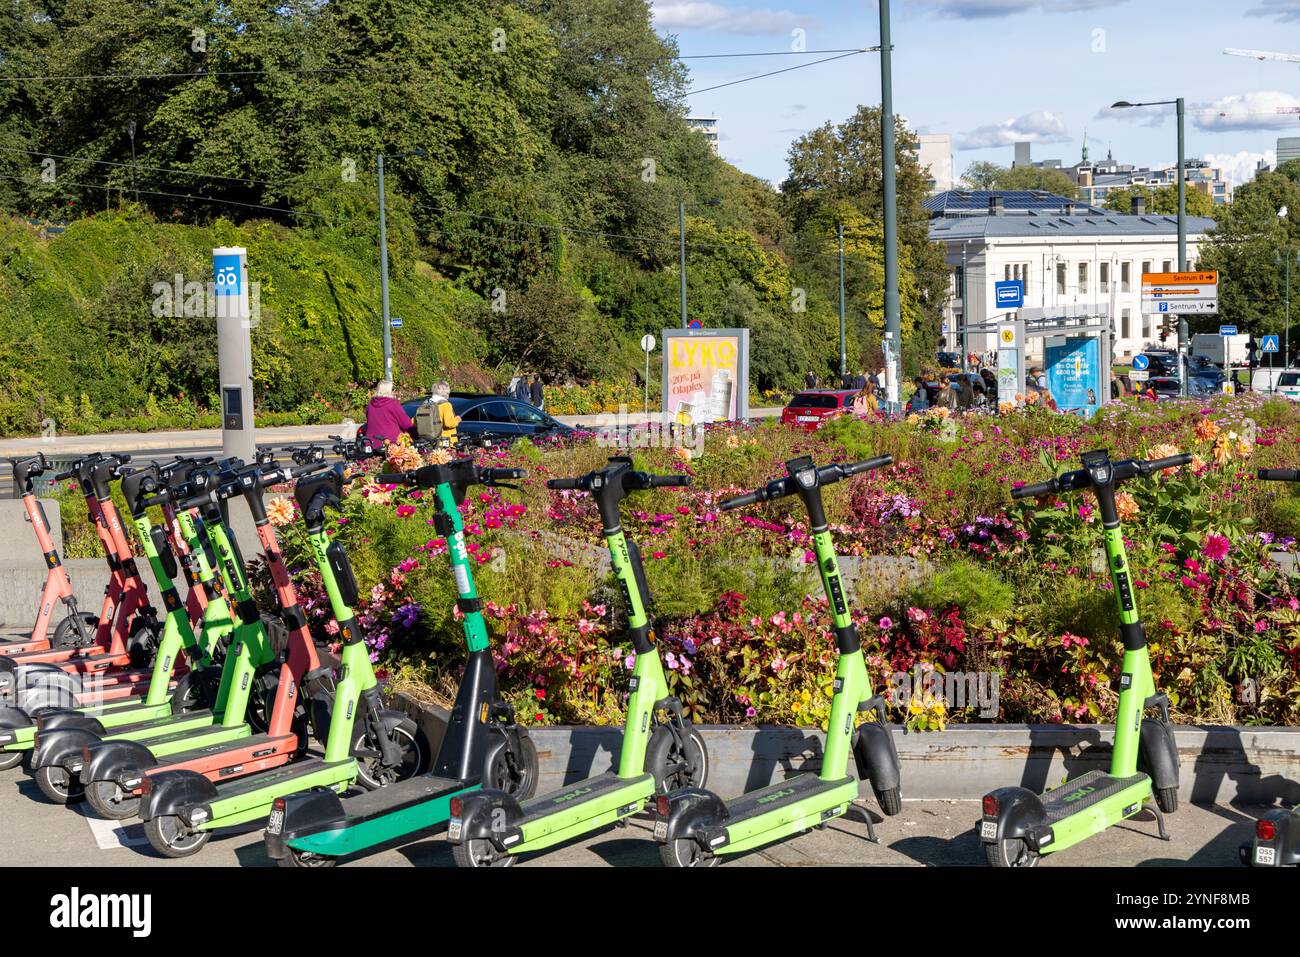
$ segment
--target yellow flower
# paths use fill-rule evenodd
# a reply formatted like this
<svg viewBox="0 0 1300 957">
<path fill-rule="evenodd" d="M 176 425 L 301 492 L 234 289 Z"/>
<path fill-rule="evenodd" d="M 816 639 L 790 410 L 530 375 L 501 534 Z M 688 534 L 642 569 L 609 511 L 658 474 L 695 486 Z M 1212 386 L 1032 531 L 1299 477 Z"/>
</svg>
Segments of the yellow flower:
<svg viewBox="0 0 1300 957">
<path fill-rule="evenodd" d="M 1215 442 L 1213 449 L 1213 457 L 1216 463 L 1221 465 L 1228 461 L 1231 457 L 1232 451 L 1232 444 L 1230 439 L 1226 436 L 1220 436 Z"/>
<path fill-rule="evenodd" d="M 266 506 L 266 512 L 270 524 L 275 527 L 283 527 L 288 525 L 292 522 L 295 512 L 293 500 L 287 497 L 270 499 Z"/>
<path fill-rule="evenodd" d="M 1138 505 L 1131 493 L 1121 491 L 1116 494 L 1116 506 L 1117 512 L 1121 520 L 1128 521 L 1134 518 L 1138 515 L 1140 510 Z"/>
<path fill-rule="evenodd" d="M 726 444 L 728 448 L 735 448 L 739 446 L 739 441 L 736 435 L 732 434 L 727 437 Z"/>
<path fill-rule="evenodd" d="M 455 457 L 454 453 L 448 448 L 434 448 L 428 453 L 427 460 L 429 464 L 444 464 L 452 461 Z"/>
<path fill-rule="evenodd" d="M 1253 446 L 1247 441 L 1243 439 L 1237 444 L 1237 452 L 1242 459 L 1249 458 L 1253 450 Z"/>
<path fill-rule="evenodd" d="M 1213 420 L 1207 417 L 1202 419 L 1196 424 L 1195 433 L 1198 438 L 1204 441 L 1211 441 L 1219 434 L 1219 425 Z"/>
</svg>

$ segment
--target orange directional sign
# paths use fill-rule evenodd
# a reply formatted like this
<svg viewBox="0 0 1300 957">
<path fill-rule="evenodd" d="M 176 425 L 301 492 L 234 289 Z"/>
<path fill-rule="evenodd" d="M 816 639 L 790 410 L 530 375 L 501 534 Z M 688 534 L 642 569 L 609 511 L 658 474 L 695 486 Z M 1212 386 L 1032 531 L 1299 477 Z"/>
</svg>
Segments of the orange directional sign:
<svg viewBox="0 0 1300 957">
<path fill-rule="evenodd" d="M 1198 272 L 1176 272 L 1142 273 L 1141 281 L 1143 286 L 1174 286 L 1217 285 L 1218 281 L 1217 271 L 1200 271 Z"/>
</svg>

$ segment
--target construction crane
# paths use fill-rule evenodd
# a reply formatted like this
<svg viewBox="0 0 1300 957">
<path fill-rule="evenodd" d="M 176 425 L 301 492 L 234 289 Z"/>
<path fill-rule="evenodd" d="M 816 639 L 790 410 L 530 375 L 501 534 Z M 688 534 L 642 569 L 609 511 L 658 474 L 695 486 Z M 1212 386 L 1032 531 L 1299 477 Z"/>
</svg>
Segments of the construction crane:
<svg viewBox="0 0 1300 957">
<path fill-rule="evenodd" d="M 1231 48 L 1224 48 L 1223 53 L 1227 55 L 1245 57 L 1261 60 L 1271 60 L 1296 63 L 1300 63 L 1300 54 L 1294 54 Z"/>
</svg>

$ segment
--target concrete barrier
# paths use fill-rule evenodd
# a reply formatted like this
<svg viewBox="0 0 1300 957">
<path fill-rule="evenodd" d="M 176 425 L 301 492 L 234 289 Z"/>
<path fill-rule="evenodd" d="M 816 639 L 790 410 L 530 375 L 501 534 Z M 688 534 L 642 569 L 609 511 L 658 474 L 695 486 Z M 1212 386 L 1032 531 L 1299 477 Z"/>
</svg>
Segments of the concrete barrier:
<svg viewBox="0 0 1300 957">
<path fill-rule="evenodd" d="M 28 520 L 23 502 L 19 499 L 0 500 L 0 549 L 0 560 L 17 564 L 28 564 L 44 570 L 45 563 Z M 51 535 L 58 550 L 62 553 L 62 522 L 59 504 L 55 499 L 41 498 L 40 502 L 44 508 Z"/>
<path fill-rule="evenodd" d="M 1095 726 L 987 724 L 958 727 L 941 732 L 906 733 L 896 729 L 904 798 L 932 800 L 977 800 L 993 788 L 1017 784 L 1039 792 L 1092 769 L 1108 767 L 1114 728 Z M 1181 759 L 1180 800 L 1202 804 L 1291 804 L 1300 802 L 1300 729 L 1272 727 L 1177 726 L 1175 736 Z M 776 726 L 700 726 L 710 757 L 709 788 L 728 798 L 765 786 L 798 771 L 819 771 L 825 736 L 820 731 Z M 612 768 L 617 762 L 622 728 L 560 726 L 530 729 L 541 767 L 540 791 L 558 788 Z M 397 694 L 393 702 L 418 721 L 436 750 L 445 729 L 446 711 Z M 857 775 L 851 760 L 848 773 Z"/>
</svg>

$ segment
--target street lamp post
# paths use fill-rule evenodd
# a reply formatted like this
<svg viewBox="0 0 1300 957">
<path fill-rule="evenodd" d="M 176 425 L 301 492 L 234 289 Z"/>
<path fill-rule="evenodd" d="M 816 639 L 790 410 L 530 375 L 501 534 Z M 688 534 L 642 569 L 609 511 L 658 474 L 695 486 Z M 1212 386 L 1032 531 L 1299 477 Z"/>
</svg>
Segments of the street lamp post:
<svg viewBox="0 0 1300 957">
<path fill-rule="evenodd" d="M 381 259 L 381 297 L 383 364 L 383 380 L 393 381 L 391 331 L 386 223 L 386 204 L 384 178 L 384 168 L 385 154 L 377 153 L 377 182 L 379 206 L 380 249 Z M 423 148 L 394 155 L 424 157 L 428 155 Z"/>
<path fill-rule="evenodd" d="M 1184 273 L 1187 269 L 1185 184 L 1185 105 L 1183 97 L 1172 100 L 1134 103 L 1122 100 L 1112 104 L 1112 109 L 1132 108 L 1159 105 L 1174 105 L 1176 109 L 1177 125 L 1177 193 L 1178 211 L 1177 216 L 1178 270 Z M 1179 338 L 1178 347 L 1181 371 L 1181 390 L 1184 397 L 1189 396 L 1188 355 L 1189 330 L 1185 314 L 1179 314 L 1178 334 Z"/>
<path fill-rule="evenodd" d="M 844 234 L 842 223 L 837 226 L 838 246 L 839 288 L 839 315 L 840 375 L 842 381 L 847 372 L 846 345 L 845 296 Z"/>
<path fill-rule="evenodd" d="M 896 405 L 901 397 L 901 311 L 898 280 L 896 157 L 894 119 L 892 100 L 892 46 L 890 28 L 890 0 L 880 0 L 879 6 L 881 75 L 881 119 L 882 177 L 884 215 L 883 232 L 885 262 L 884 267 L 884 327 L 887 344 L 886 367 L 887 400 L 891 406 Z"/>
</svg>

